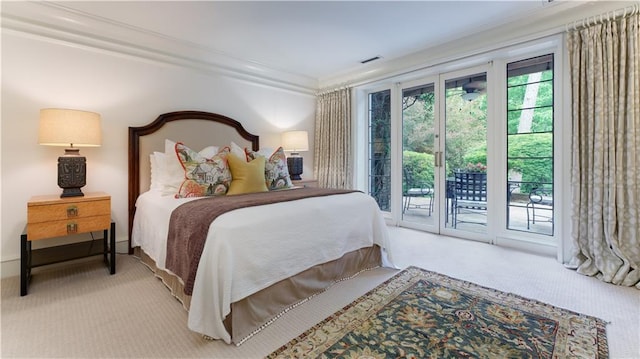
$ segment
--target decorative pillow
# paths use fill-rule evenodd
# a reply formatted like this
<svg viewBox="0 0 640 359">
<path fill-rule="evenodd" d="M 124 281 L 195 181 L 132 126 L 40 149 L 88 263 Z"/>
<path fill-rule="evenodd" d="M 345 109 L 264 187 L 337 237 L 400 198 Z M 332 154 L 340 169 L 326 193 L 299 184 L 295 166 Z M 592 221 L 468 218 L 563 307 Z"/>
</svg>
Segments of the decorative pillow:
<svg viewBox="0 0 640 359">
<path fill-rule="evenodd" d="M 165 138 L 164 166 L 163 171 L 160 177 L 160 188 L 163 195 L 170 195 L 175 196 L 179 191 L 185 179 L 185 170 L 177 155 L 175 150 L 176 142 Z M 218 153 L 218 146 L 208 146 L 199 152 L 200 155 L 205 158 L 211 158 Z"/>
<path fill-rule="evenodd" d="M 265 183 L 265 157 L 260 157 L 248 162 L 232 153 L 227 156 L 228 163 L 231 171 L 232 179 L 227 195 L 258 192 L 266 192 L 268 189 Z"/>
<path fill-rule="evenodd" d="M 227 157 L 230 149 L 226 147 L 210 158 L 203 157 L 200 153 L 194 151 L 179 141 L 175 146 L 175 151 L 183 168 L 183 181 L 175 198 L 196 197 L 222 195 L 226 194 L 231 180 L 231 173 L 227 164 Z"/>
<path fill-rule="evenodd" d="M 279 147 L 266 161 L 265 166 L 265 179 L 267 187 L 271 190 L 283 189 L 293 187 L 290 177 L 285 154 L 283 148 Z M 261 157 L 266 157 L 259 151 L 257 152 L 246 149 L 248 159 L 252 160 Z"/>
</svg>

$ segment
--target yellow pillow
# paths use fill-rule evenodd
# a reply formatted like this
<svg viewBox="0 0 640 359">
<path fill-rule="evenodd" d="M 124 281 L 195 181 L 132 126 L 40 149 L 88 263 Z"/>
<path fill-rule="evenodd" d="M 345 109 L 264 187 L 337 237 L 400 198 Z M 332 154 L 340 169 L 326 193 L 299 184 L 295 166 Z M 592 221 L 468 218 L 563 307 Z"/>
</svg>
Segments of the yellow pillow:
<svg viewBox="0 0 640 359">
<path fill-rule="evenodd" d="M 265 157 L 256 158 L 248 163 L 231 152 L 227 157 L 228 163 L 231 172 L 232 180 L 227 195 L 260 192 L 264 192 L 268 191 L 265 181 Z"/>
</svg>

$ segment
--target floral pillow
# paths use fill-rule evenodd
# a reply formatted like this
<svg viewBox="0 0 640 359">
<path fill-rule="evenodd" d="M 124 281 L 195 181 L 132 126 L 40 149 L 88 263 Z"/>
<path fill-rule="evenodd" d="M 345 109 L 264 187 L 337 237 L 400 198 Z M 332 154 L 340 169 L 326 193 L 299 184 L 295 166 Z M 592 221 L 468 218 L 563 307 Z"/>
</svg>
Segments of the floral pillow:
<svg viewBox="0 0 640 359">
<path fill-rule="evenodd" d="M 220 195 L 225 195 L 227 192 L 232 179 L 230 170 L 227 163 L 227 156 L 231 150 L 227 147 L 225 147 L 217 153 L 210 157 L 206 157 L 202 154 L 195 151 L 186 146 L 179 141 L 175 146 L 175 151 L 181 164 L 184 169 L 184 174 L 185 178 L 175 198 L 198 197 Z"/>
<path fill-rule="evenodd" d="M 265 179 L 268 190 L 275 190 L 293 187 L 290 177 L 285 154 L 283 148 L 279 147 L 266 161 L 265 166 Z M 251 160 L 263 156 L 261 153 L 245 149 L 248 159 Z"/>
<path fill-rule="evenodd" d="M 183 165 L 180 162 L 175 150 L 176 142 L 165 138 L 165 145 L 164 158 L 160 152 L 155 156 L 163 163 L 159 163 L 161 171 L 159 178 L 159 188 L 161 191 L 163 196 L 166 195 L 176 196 L 181 186 L 185 179 L 185 173 Z M 200 155 L 206 158 L 210 158 L 219 152 L 219 146 L 209 146 L 199 151 Z"/>
</svg>

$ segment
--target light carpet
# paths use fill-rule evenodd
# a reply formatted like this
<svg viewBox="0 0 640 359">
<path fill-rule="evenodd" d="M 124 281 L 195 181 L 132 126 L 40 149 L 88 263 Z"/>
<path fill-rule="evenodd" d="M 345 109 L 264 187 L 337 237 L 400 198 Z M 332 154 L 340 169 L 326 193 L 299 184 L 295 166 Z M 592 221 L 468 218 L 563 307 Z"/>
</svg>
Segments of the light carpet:
<svg viewBox="0 0 640 359">
<path fill-rule="evenodd" d="M 207 341 L 187 328 L 187 313 L 161 282 L 136 258 L 126 255 L 117 255 L 117 274 L 110 276 L 100 257 L 81 263 L 63 263 L 58 266 L 36 268 L 28 296 L 20 297 L 19 279 L 15 277 L 5 278 L 1 281 L 0 358 L 262 358 L 280 347 L 396 274 L 396 270 L 380 269 L 365 272 L 352 279 L 337 284 L 327 291 L 290 311 L 239 347 L 216 341 Z M 390 238 L 396 264 L 401 268 L 416 266 L 488 287 L 542 301 L 553 305 L 600 318 L 606 321 L 610 358 L 640 359 L 640 291 L 633 288 L 615 286 L 568 270 L 552 258 L 482 243 L 440 236 L 389 226 Z"/>
</svg>

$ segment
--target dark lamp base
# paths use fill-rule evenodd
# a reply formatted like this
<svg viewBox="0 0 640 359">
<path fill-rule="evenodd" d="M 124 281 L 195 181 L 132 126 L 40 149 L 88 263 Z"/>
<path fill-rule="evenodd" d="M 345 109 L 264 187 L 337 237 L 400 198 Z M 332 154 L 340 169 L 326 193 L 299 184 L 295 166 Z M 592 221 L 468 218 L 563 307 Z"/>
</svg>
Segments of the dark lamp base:
<svg viewBox="0 0 640 359">
<path fill-rule="evenodd" d="M 289 172 L 291 180 L 301 180 L 301 176 L 300 176 L 303 172 L 303 158 L 301 157 L 288 157 L 287 160 L 287 165 Z"/>
<path fill-rule="evenodd" d="M 63 191 L 60 197 L 71 197 L 84 196 L 80 188 L 86 185 L 86 158 L 78 153 L 77 149 L 74 148 L 65 150 L 65 155 L 58 158 L 58 186 L 63 189 Z"/>
<path fill-rule="evenodd" d="M 60 196 L 61 198 L 68 197 L 75 197 L 84 196 L 84 194 L 81 190 L 81 188 L 63 188 L 63 191 L 61 195 Z"/>
</svg>

